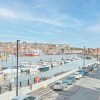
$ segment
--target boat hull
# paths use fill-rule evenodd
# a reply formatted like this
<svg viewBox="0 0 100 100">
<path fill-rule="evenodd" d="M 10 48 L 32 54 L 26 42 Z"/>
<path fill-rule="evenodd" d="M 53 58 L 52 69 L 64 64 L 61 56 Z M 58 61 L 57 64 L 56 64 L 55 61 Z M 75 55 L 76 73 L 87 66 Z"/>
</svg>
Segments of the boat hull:
<svg viewBox="0 0 100 100">
<path fill-rule="evenodd" d="M 40 72 L 48 71 L 49 69 L 49 67 L 42 67 L 44 68 L 39 68 Z"/>
<path fill-rule="evenodd" d="M 40 56 L 40 54 L 25 54 L 22 56 Z"/>
</svg>

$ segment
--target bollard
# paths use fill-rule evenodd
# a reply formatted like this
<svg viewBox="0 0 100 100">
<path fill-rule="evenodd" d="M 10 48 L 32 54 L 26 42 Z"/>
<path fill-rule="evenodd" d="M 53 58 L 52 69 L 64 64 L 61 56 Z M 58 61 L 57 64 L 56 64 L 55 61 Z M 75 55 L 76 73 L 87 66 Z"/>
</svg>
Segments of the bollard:
<svg viewBox="0 0 100 100">
<path fill-rule="evenodd" d="M 20 87 L 22 87 L 22 84 L 20 80 Z"/>
<path fill-rule="evenodd" d="M 29 84 L 29 78 L 28 80 L 28 86 Z"/>
<path fill-rule="evenodd" d="M 9 91 L 13 90 L 12 89 L 12 85 L 10 83 L 9 85 Z"/>
<path fill-rule="evenodd" d="M 1 93 L 1 86 L 0 88 L 0 95 Z"/>
<path fill-rule="evenodd" d="M 28 69 L 28 74 L 30 74 L 30 69 Z"/>
<path fill-rule="evenodd" d="M 34 79 L 34 83 L 38 83 L 39 81 L 39 79 L 37 75 Z"/>
</svg>

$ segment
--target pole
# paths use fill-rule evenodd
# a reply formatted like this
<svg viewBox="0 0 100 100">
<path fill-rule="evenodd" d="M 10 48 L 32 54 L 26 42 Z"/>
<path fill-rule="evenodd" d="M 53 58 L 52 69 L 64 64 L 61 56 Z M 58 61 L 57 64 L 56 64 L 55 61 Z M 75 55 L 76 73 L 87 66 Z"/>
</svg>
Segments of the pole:
<svg viewBox="0 0 100 100">
<path fill-rule="evenodd" d="M 21 40 L 17 40 L 17 70 L 16 83 L 16 96 L 18 96 L 18 42 Z"/>
<path fill-rule="evenodd" d="M 83 52 L 84 56 L 83 61 L 83 67 L 85 67 L 85 45 L 84 47 L 84 51 Z"/>
<path fill-rule="evenodd" d="M 97 49 L 97 68 L 98 66 L 98 47 Z"/>
<path fill-rule="evenodd" d="M 13 54 L 12 56 L 12 70 L 11 75 L 11 79 L 13 79 Z"/>
<path fill-rule="evenodd" d="M 97 49 L 97 63 L 98 61 L 98 47 Z"/>
</svg>

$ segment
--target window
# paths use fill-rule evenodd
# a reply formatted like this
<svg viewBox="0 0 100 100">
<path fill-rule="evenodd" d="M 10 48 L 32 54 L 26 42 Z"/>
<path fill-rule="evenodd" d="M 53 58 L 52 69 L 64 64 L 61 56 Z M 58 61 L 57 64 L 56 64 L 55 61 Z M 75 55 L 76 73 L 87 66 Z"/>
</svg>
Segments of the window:
<svg viewBox="0 0 100 100">
<path fill-rule="evenodd" d="M 56 82 L 55 85 L 61 85 L 61 83 L 60 82 Z"/>
<path fill-rule="evenodd" d="M 28 97 L 28 100 L 36 100 L 36 98 L 34 97 Z"/>
<path fill-rule="evenodd" d="M 14 100 L 19 100 L 17 99 L 11 99 Z"/>
<path fill-rule="evenodd" d="M 24 100 L 28 100 L 28 98 L 24 98 L 26 99 L 22 99 Z"/>
<path fill-rule="evenodd" d="M 67 82 L 63 81 L 62 84 L 65 84 Z"/>
</svg>

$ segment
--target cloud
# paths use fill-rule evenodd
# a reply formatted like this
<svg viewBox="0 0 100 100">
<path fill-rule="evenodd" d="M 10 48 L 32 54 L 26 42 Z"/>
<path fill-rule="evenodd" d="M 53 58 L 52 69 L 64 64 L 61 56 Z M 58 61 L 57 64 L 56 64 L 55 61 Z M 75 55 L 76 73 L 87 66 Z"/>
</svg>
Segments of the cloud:
<svg viewBox="0 0 100 100">
<path fill-rule="evenodd" d="M 9 38 L 15 38 L 15 39 L 19 38 L 28 39 L 32 39 L 34 37 L 28 36 L 24 36 L 22 35 L 23 36 L 19 35 L 14 34 L 16 35 L 10 34 L 2 34 L 1 33 L 0 38 L 8 38 L 9 35 Z"/>
<path fill-rule="evenodd" d="M 0 8 L 0 16 L 2 17 L 13 18 L 23 20 L 34 21 L 38 22 L 45 23 L 58 26 L 63 26 L 61 24 L 56 22 L 56 21 L 49 19 L 36 17 L 28 14 L 25 14 L 21 13 L 23 14 L 18 14 L 10 10 L 4 8 Z"/>
<path fill-rule="evenodd" d="M 41 23 L 55 26 L 60 27 L 75 27 L 79 26 L 81 22 L 79 21 L 81 20 L 79 20 L 67 15 L 60 14 L 56 11 L 52 11 L 52 8 L 46 11 L 46 12 L 44 13 L 48 15 L 42 16 L 38 13 L 37 14 L 37 9 L 35 12 L 36 13 L 30 12 L 31 13 L 27 12 L 23 12 L 19 11 L 15 12 L 16 11 L 11 10 L 8 8 L 0 8 L 0 15 L 2 18 L 6 18 L 9 19 L 7 18 L 18 20 L 22 20 L 23 22 L 23 20 L 27 21 L 31 21 Z M 49 16 L 47 13 L 47 12 L 49 12 Z M 51 17 L 49 17 L 50 14 Z M 34 11 L 34 9 L 32 10 Z"/>
<path fill-rule="evenodd" d="M 86 31 L 88 31 L 92 33 L 100 33 L 100 24 L 93 24 L 95 25 L 91 25 L 86 28 Z"/>
<path fill-rule="evenodd" d="M 42 17 L 38 16 L 38 17 L 34 15 L 35 16 L 29 15 L 30 16 L 25 15 L 27 16 L 24 15 L 24 17 L 22 19 L 30 21 L 35 21 L 36 22 L 43 23 L 56 26 L 63 27 L 74 27 L 81 26 L 82 22 L 81 24 L 81 21 L 72 17 L 68 16 L 65 17 L 61 16 L 58 15 L 58 17 L 48 18 L 48 16 L 46 17 Z M 56 14 L 56 16 L 57 16 L 57 15 Z M 21 17 L 20 16 L 20 18 L 21 18 Z"/>
<path fill-rule="evenodd" d="M 1 17 L 14 18 L 18 18 L 18 16 L 12 11 L 8 9 L 4 8 L 0 8 L 0 15 Z"/>
<path fill-rule="evenodd" d="M 64 26 L 63 23 L 59 22 L 61 21 L 55 21 L 57 20 L 47 18 L 43 18 L 32 16 L 28 17 L 29 18 L 25 17 L 23 18 L 26 20 L 33 21 L 43 23 L 52 25 L 57 26 L 62 26 L 63 27 Z"/>
</svg>

